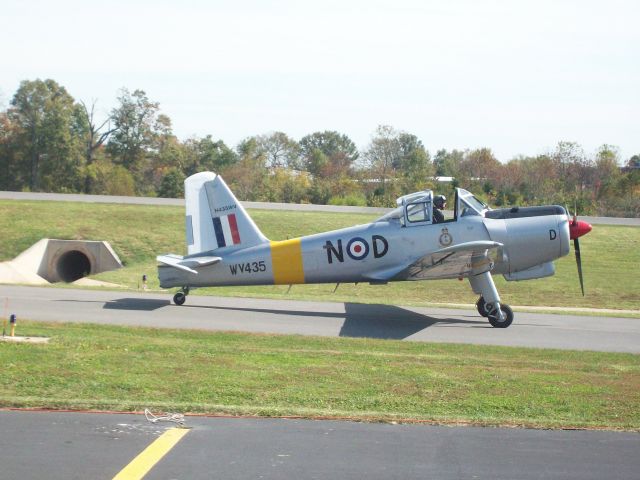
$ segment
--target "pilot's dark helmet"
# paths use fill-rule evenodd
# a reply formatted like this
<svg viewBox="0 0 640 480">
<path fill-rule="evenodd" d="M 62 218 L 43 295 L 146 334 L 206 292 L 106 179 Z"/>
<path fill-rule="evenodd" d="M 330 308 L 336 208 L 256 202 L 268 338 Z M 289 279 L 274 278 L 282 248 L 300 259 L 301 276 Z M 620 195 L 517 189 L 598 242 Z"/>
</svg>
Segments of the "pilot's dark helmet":
<svg viewBox="0 0 640 480">
<path fill-rule="evenodd" d="M 443 195 L 438 195 L 434 197 L 434 204 L 437 208 L 441 209 L 443 208 L 445 203 L 446 203 L 446 197 Z"/>
</svg>

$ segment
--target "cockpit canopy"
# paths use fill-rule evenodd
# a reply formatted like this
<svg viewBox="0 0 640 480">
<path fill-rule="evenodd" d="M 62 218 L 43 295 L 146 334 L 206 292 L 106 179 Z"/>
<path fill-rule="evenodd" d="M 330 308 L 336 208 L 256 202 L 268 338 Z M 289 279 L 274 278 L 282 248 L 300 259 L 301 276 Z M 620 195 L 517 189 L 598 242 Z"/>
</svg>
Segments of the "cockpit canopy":
<svg viewBox="0 0 640 480">
<path fill-rule="evenodd" d="M 428 224 L 432 222 L 433 202 L 433 192 L 430 190 L 425 190 L 400 197 L 395 202 L 399 206 L 381 217 L 376 221 L 398 221 L 404 226 L 410 226 Z M 474 215 L 481 216 L 490 208 L 471 193 L 461 188 L 456 188 L 453 218 L 446 220 L 448 222 L 457 221 L 459 217 Z"/>
<path fill-rule="evenodd" d="M 396 201 L 398 207 L 379 218 L 377 221 L 400 221 L 403 226 L 407 224 L 411 225 L 429 223 L 431 222 L 432 206 L 432 190 L 424 190 L 426 191 L 417 192 L 400 197 Z"/>
<path fill-rule="evenodd" d="M 485 203 L 481 201 L 471 193 L 461 188 L 456 188 L 456 210 L 455 215 L 457 219 L 458 216 L 462 217 L 470 215 L 476 215 L 483 216 L 486 211 L 490 209 Z"/>
</svg>

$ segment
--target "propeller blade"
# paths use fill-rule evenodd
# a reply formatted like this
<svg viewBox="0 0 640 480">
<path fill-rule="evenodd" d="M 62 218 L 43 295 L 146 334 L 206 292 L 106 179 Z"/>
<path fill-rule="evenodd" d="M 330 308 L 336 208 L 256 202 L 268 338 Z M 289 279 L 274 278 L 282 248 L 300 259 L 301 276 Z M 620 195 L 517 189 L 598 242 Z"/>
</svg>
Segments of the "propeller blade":
<svg viewBox="0 0 640 480">
<path fill-rule="evenodd" d="M 574 247 L 577 266 L 581 289 L 582 291 L 582 295 L 585 296 L 583 278 L 580 249 L 579 242 L 577 236 L 574 240 Z"/>
</svg>

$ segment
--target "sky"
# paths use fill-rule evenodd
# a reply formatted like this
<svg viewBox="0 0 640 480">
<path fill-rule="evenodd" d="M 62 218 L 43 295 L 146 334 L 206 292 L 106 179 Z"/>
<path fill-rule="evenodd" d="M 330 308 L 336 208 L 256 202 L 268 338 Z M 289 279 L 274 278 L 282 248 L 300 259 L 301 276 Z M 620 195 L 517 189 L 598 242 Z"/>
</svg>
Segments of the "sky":
<svg viewBox="0 0 640 480">
<path fill-rule="evenodd" d="M 489 147 L 502 162 L 519 155 L 537 155 L 552 150 L 559 141 L 576 141 L 591 155 L 604 143 L 618 146 L 623 161 L 640 151 L 640 3 L 636 0 L 492 0 L 379 0 L 169 1 L 112 0 L 108 2 L 5 0 L 0 5 L 0 108 L 7 108 L 21 81 L 52 78 L 65 87 L 76 100 L 95 101 L 98 117 L 107 118 L 122 88 L 143 90 L 172 121 L 174 133 L 181 139 L 210 135 L 232 146 L 249 136 L 281 130 L 296 139 L 315 131 L 336 130 L 349 136 L 361 148 L 366 148 L 379 124 L 417 135 L 429 151 Z"/>
</svg>

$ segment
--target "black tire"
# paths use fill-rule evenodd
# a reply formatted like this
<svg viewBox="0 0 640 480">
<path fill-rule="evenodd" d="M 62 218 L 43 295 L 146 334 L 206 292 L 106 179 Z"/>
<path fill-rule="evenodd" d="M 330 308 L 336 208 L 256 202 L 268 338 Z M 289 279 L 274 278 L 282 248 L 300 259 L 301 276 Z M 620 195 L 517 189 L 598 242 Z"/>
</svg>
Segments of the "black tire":
<svg viewBox="0 0 640 480">
<path fill-rule="evenodd" d="M 493 327 L 498 328 L 506 328 L 510 326 L 514 318 L 513 310 L 509 306 L 505 304 L 500 305 L 502 311 L 504 315 L 504 320 L 502 321 L 499 320 L 497 315 L 489 314 L 487 318 L 488 318 L 489 322 Z"/>
<path fill-rule="evenodd" d="M 483 297 L 481 295 L 476 303 L 476 307 L 479 314 L 483 317 L 487 318 L 489 314 L 489 313 L 486 308 L 486 303 Z"/>
<path fill-rule="evenodd" d="M 179 292 L 174 295 L 173 300 L 176 305 L 182 305 L 185 303 L 186 299 L 186 295 L 182 292 Z"/>
</svg>

